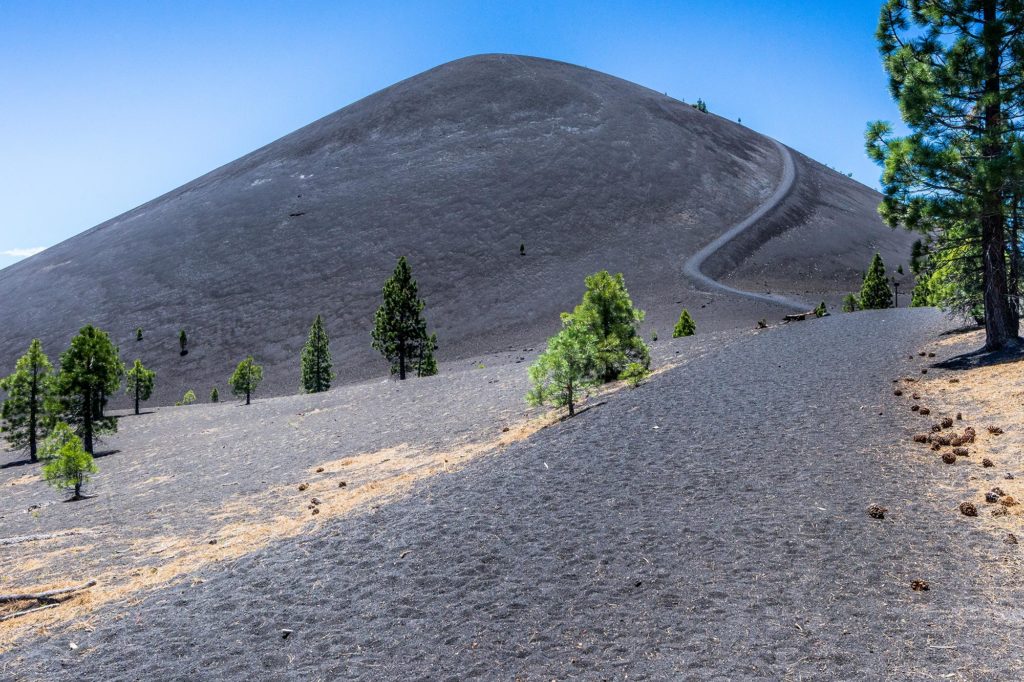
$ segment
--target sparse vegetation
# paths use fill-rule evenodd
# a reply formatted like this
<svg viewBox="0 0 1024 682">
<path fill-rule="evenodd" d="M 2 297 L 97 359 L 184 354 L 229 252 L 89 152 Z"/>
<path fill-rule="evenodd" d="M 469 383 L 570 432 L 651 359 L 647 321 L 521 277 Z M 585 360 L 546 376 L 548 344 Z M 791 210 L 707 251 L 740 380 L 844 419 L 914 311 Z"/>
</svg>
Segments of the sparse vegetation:
<svg viewBox="0 0 1024 682">
<path fill-rule="evenodd" d="M 529 369 L 531 387 L 526 399 L 531 405 L 539 406 L 547 403 L 558 407 L 567 406 L 569 416 L 575 415 L 575 405 L 588 388 L 601 382 L 598 371 L 600 363 L 596 350 L 599 342 L 588 325 L 568 315 L 564 315 L 562 330 L 549 340 L 546 349 Z"/>
<path fill-rule="evenodd" d="M 372 334 L 372 347 L 383 355 L 390 365 L 392 374 L 398 374 L 400 380 L 404 380 L 411 365 L 415 364 L 418 375 L 423 376 L 432 369 L 436 374 L 436 364 L 433 355 L 437 337 L 427 334 L 426 321 L 421 315 L 425 304 L 419 297 L 416 281 L 412 278 L 411 269 L 404 255 L 399 260 L 393 273 L 386 281 L 382 290 L 383 302 L 376 312 Z"/>
<path fill-rule="evenodd" d="M 320 315 L 318 314 L 309 331 L 306 343 L 301 353 L 301 381 L 303 390 L 308 393 L 322 392 L 328 390 L 334 377 L 332 370 L 332 362 L 329 347 L 329 339 Z"/>
<path fill-rule="evenodd" d="M 821 318 L 829 314 L 828 312 L 826 304 L 823 300 L 814 310 L 814 313 L 817 318 Z"/>
<path fill-rule="evenodd" d="M 587 329 L 596 340 L 595 351 L 598 376 L 605 382 L 614 381 L 629 362 L 638 362 L 646 368 L 650 365 L 649 351 L 638 331 L 639 324 L 644 318 L 644 312 L 634 306 L 626 288 L 622 274 L 611 275 L 608 271 L 601 271 L 585 279 L 586 290 L 582 301 L 571 314 L 573 320 Z"/>
<path fill-rule="evenodd" d="M 691 106 L 696 109 L 704 113 L 708 111 L 706 103 L 700 98 L 698 98 L 696 103 Z"/>
<path fill-rule="evenodd" d="M 42 469 L 42 476 L 49 485 L 60 490 L 73 489 L 72 501 L 82 499 L 81 489 L 90 479 L 90 475 L 98 472 L 92 456 L 83 446 L 82 442 L 69 425 L 63 422 L 57 422 L 52 431 L 43 444 L 42 455 L 45 463 Z"/>
<path fill-rule="evenodd" d="M 41 342 L 37 338 L 31 342 L 27 351 L 16 363 L 14 372 L 0 381 L 0 388 L 8 394 L 0 412 L 3 421 L 0 431 L 13 449 L 28 449 L 31 462 L 38 461 L 38 443 L 46 434 L 46 415 L 52 399 L 54 380 L 52 365 L 42 349 Z"/>
<path fill-rule="evenodd" d="M 673 332 L 673 338 L 687 337 L 695 334 L 696 330 L 696 326 L 695 322 L 687 309 L 683 309 L 675 326 Z"/>
<path fill-rule="evenodd" d="M 634 362 L 627 365 L 627 366 L 620 375 L 620 378 L 626 381 L 633 388 L 637 388 L 650 374 L 650 370 L 639 363 Z"/>
<path fill-rule="evenodd" d="M 178 401 L 174 404 L 177 406 L 185 406 L 193 404 L 196 402 L 196 395 L 192 389 L 188 389 L 184 394 L 181 400 Z"/>
<path fill-rule="evenodd" d="M 59 397 L 59 418 L 73 427 L 81 439 L 86 452 L 93 454 L 94 438 L 102 433 L 116 431 L 117 419 L 103 414 L 109 396 L 118 390 L 124 371 L 124 367 L 118 356 L 118 349 L 111 341 L 109 335 L 92 325 L 85 325 L 72 340 L 68 349 L 61 355 L 60 370 L 56 382 L 56 393 Z"/>
<path fill-rule="evenodd" d="M 848 313 L 857 311 L 860 307 L 857 296 L 851 293 L 846 295 L 843 300 L 842 307 L 842 311 Z"/>
<path fill-rule="evenodd" d="M 126 374 L 126 393 L 133 395 L 134 405 L 134 415 L 140 415 L 140 402 L 150 399 L 154 386 L 156 376 L 155 372 L 144 367 L 140 360 L 136 359 L 132 367 Z"/>
<path fill-rule="evenodd" d="M 251 355 L 239 363 L 234 372 L 229 379 L 229 384 L 234 395 L 239 397 L 244 396 L 246 405 L 251 404 L 251 396 L 256 390 L 263 377 L 262 367 L 256 363 Z"/>
</svg>

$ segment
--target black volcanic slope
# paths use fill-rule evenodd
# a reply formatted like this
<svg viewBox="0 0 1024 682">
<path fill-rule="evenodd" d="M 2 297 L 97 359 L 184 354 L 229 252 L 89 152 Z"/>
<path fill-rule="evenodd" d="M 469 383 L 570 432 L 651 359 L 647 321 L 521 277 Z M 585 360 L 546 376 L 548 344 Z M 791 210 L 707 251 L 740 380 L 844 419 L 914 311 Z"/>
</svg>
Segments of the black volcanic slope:
<svg viewBox="0 0 1024 682">
<path fill-rule="evenodd" d="M 203 398 L 215 384 L 223 391 L 233 364 L 250 351 L 266 366 L 265 394 L 298 390 L 298 352 L 313 316 L 324 313 L 341 380 L 387 373 L 384 364 L 369 348 L 369 331 L 381 284 L 400 254 L 409 256 L 441 343 L 440 360 L 470 359 L 477 353 L 537 344 L 557 326 L 557 314 L 579 300 L 583 276 L 601 268 L 624 272 L 635 301 L 649 312 L 647 327 L 666 333 L 681 304 L 694 308 L 701 329 L 750 324 L 771 309 L 730 295 L 697 292 L 680 271 L 687 256 L 751 213 L 773 193 L 783 174 L 780 151 L 770 138 L 643 87 L 581 67 L 534 58 L 489 54 L 448 63 L 376 93 L 217 170 L 0 272 L 0 371 L 6 371 L 34 336 L 55 357 L 79 326 L 91 321 L 112 332 L 128 362 L 138 356 L 160 372 L 156 402 L 167 403 L 191 387 Z M 895 266 L 908 252 L 909 236 L 887 230 L 875 215 L 876 193 L 795 153 L 796 185 L 760 228 L 707 264 L 717 277 L 736 270 L 741 281 L 833 300 L 852 287 L 874 249 Z M 791 228 L 800 228 L 799 254 L 778 244 Z M 192 344 L 187 358 L 177 354 L 177 329 L 186 328 Z M 135 327 L 145 328 L 145 341 L 134 342 Z"/>
</svg>

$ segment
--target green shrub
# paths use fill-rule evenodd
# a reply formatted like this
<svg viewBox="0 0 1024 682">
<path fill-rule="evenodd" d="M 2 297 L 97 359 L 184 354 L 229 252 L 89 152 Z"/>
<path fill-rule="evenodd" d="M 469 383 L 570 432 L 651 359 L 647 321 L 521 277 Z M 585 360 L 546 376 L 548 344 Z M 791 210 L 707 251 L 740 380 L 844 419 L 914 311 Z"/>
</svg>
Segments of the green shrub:
<svg viewBox="0 0 1024 682">
<path fill-rule="evenodd" d="M 848 313 L 857 311 L 860 307 L 859 301 L 855 295 L 851 293 L 846 296 L 843 300 L 842 311 Z"/>
<path fill-rule="evenodd" d="M 636 388 L 649 376 L 650 371 L 641 364 L 634 362 L 627 365 L 627 366 L 620 375 L 620 378 L 628 382 L 632 388 Z"/>
</svg>

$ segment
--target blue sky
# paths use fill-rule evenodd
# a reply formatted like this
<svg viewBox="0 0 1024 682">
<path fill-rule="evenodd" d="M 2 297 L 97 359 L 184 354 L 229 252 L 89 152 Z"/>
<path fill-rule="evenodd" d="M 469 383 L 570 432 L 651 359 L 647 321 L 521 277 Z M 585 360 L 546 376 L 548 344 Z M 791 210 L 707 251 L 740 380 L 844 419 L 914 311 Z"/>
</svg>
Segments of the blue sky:
<svg viewBox="0 0 1024 682">
<path fill-rule="evenodd" d="M 0 268 L 10 264 L 32 249 L 49 246 L 146 201 L 392 83 L 452 59 L 485 52 L 506 52 L 553 58 L 601 70 L 690 101 L 703 98 L 714 113 L 736 119 L 870 185 L 877 186 L 878 170 L 863 154 L 863 130 L 868 119 L 899 119 L 888 93 L 873 37 L 880 1 L 804 1 L 546 2 L 262 2 L 173 1 L 117 2 L 0 1 Z"/>
</svg>

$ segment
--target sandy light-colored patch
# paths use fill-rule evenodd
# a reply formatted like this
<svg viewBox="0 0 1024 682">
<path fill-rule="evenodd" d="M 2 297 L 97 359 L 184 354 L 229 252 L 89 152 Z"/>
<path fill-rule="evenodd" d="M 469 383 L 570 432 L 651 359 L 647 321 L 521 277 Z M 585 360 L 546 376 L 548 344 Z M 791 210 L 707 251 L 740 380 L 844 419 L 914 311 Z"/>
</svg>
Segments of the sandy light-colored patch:
<svg viewBox="0 0 1024 682">
<path fill-rule="evenodd" d="M 919 435 L 944 434 L 962 434 L 968 426 L 977 432 L 973 442 L 961 444 L 970 454 L 956 457 L 955 465 L 944 464 L 940 456 L 953 450 L 953 446 L 922 444 L 915 444 L 923 460 L 938 467 L 950 466 L 956 475 L 945 482 L 966 502 L 974 504 L 984 524 L 1024 542 L 1024 404 L 1024 359 L 959 371 L 936 371 L 901 381 L 896 388 L 904 392 L 900 399 L 907 406 L 927 407 L 930 413 L 921 419 Z M 980 330 L 950 336 L 936 341 L 923 348 L 925 356 L 914 357 L 930 364 L 934 361 L 928 354 L 946 355 L 975 349 L 983 343 L 985 333 Z M 997 501 L 986 501 L 986 492 L 1002 492 Z M 952 419 L 952 426 L 933 431 L 942 426 L 942 419 Z"/>
</svg>

